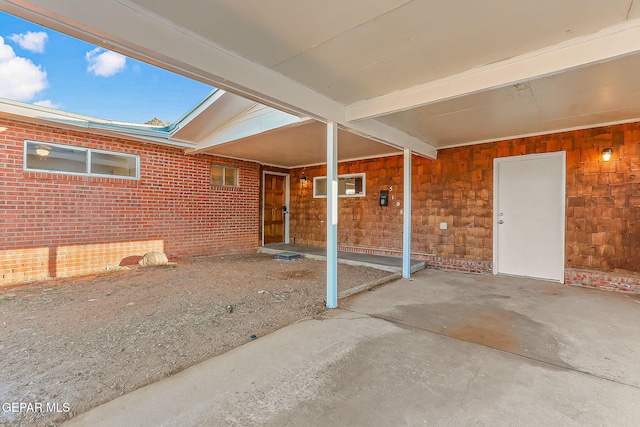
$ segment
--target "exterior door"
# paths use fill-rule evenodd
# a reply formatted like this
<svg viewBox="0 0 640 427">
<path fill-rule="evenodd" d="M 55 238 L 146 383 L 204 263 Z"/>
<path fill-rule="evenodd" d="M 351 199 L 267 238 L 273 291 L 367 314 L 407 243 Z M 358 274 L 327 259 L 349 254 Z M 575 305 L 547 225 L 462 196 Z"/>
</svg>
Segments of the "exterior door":
<svg viewBox="0 0 640 427">
<path fill-rule="evenodd" d="M 565 152 L 553 153 L 494 159 L 494 274 L 505 274 L 545 279 L 564 282 L 565 184 Z"/>
<path fill-rule="evenodd" d="M 276 175 L 265 173 L 264 178 L 264 221 L 263 225 L 264 239 L 264 244 L 285 242 L 286 230 L 286 217 L 288 212 L 287 199 L 287 176 L 281 175 Z"/>
</svg>

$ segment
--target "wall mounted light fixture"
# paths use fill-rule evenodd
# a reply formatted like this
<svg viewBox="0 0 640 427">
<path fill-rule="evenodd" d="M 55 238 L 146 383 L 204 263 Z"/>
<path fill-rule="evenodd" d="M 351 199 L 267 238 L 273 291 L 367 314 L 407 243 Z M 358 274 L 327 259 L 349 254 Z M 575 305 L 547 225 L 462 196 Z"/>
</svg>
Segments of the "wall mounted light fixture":
<svg viewBox="0 0 640 427">
<path fill-rule="evenodd" d="M 46 157 L 49 155 L 50 151 L 50 150 L 48 147 L 44 146 L 37 146 L 35 150 L 36 154 L 41 157 Z"/>
<path fill-rule="evenodd" d="M 306 184 L 308 179 L 307 178 L 305 174 L 305 172 L 303 169 L 302 174 L 300 178 L 300 183 L 304 185 L 305 184 Z"/>
<path fill-rule="evenodd" d="M 605 161 L 609 161 L 611 158 L 613 152 L 612 148 L 604 148 L 602 151 L 602 159 Z"/>
</svg>

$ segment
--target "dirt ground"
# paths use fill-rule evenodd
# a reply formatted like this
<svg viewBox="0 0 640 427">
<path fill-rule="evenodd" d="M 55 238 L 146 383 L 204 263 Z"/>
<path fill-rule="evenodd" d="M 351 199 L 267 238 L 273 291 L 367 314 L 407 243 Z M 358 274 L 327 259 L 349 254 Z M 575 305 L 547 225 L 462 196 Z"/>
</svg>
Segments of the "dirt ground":
<svg viewBox="0 0 640 427">
<path fill-rule="evenodd" d="M 326 291 L 325 262 L 312 260 L 278 261 L 265 254 L 250 254 L 180 260 L 175 266 L 125 269 L 93 276 L 71 279 L 57 279 L 9 288 L 0 288 L 0 405 L 0 425 L 56 425 L 73 416 L 130 391 L 178 372 L 194 364 L 249 341 L 307 316 L 323 313 Z M 338 265 L 339 291 L 385 277 L 389 272 L 369 268 Z M 9 406 L 21 403 L 29 406 L 18 408 Z"/>
</svg>

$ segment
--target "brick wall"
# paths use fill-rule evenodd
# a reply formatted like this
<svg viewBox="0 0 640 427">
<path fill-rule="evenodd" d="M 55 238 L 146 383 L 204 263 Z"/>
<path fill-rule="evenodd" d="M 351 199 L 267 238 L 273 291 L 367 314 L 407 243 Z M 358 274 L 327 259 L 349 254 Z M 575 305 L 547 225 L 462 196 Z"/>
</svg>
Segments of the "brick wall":
<svg viewBox="0 0 640 427">
<path fill-rule="evenodd" d="M 181 149 L 137 142 L 4 119 L 0 120 L 0 147 L 0 286 L 17 281 L 61 275 L 71 275 L 111 267 L 125 257 L 162 247 L 170 258 L 191 255 L 256 251 L 259 241 L 259 164 L 226 159 L 205 155 L 187 156 Z M 23 170 L 23 139 L 30 139 L 140 155 L 140 180 L 67 175 L 55 173 L 29 172 Z M 240 187 L 236 188 L 212 187 L 209 180 L 211 164 L 238 167 Z"/>
<path fill-rule="evenodd" d="M 640 123 L 633 123 L 440 150 L 437 161 L 414 156 L 412 172 L 413 178 L 412 252 L 421 258 L 437 257 L 439 264 L 458 265 L 445 260 L 463 259 L 476 264 L 478 270 L 487 270 L 492 257 L 493 158 L 559 151 L 567 151 L 566 268 L 608 272 L 626 275 L 640 275 Z M 340 245 L 370 249 L 401 250 L 402 217 L 396 202 L 402 202 L 402 156 L 384 158 L 339 164 L 339 174 L 366 172 L 367 176 L 367 197 L 339 199 L 339 241 Z M 302 187 L 295 178 L 300 176 L 302 169 L 292 170 L 292 193 L 291 236 L 302 244 L 324 245 L 326 200 L 313 198 L 312 184 Z M 389 190 L 394 197 L 387 209 L 378 207 L 379 190 Z M 305 168 L 307 177 L 326 175 L 325 167 Z M 614 151 L 612 161 L 601 161 L 601 150 L 611 146 Z M 448 230 L 439 230 L 439 222 L 448 222 Z"/>
</svg>

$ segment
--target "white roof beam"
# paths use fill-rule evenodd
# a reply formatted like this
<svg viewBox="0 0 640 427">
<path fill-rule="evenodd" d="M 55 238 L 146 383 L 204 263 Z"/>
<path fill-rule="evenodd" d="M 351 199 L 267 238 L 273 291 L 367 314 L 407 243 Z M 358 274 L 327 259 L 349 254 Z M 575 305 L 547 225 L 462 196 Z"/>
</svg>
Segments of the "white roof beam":
<svg viewBox="0 0 640 427">
<path fill-rule="evenodd" d="M 421 140 L 405 133 L 395 128 L 373 119 L 366 121 L 348 123 L 348 126 L 344 126 L 345 129 L 349 129 L 352 133 L 367 137 L 378 142 L 392 146 L 397 148 L 408 149 L 412 150 L 414 154 L 435 159 L 437 158 L 437 149 L 434 147 L 425 143 Z M 397 144 L 390 143 L 387 141 L 402 141 L 402 144 Z"/>
<path fill-rule="evenodd" d="M 356 102 L 346 107 L 346 118 L 348 122 L 382 116 L 486 90 L 498 88 L 550 75 L 589 64 L 601 62 L 617 57 L 640 51 L 640 20 L 633 20 L 611 27 L 590 35 L 573 39 L 559 44 L 495 63 L 482 66 L 448 77 L 367 100 Z"/>
<path fill-rule="evenodd" d="M 177 25 L 165 18 L 152 13 L 126 0 L 104 0 L 88 4 L 85 0 L 0 0 L 0 9 L 29 20 L 90 42 L 104 48 L 138 58 L 202 82 L 263 102 L 304 115 L 310 115 L 322 120 L 337 114 L 344 115 L 344 106 L 276 72 L 220 47 L 216 43 Z"/>
<path fill-rule="evenodd" d="M 0 0 L 0 9 L 15 15 L 95 44 L 151 63 L 197 80 L 294 114 L 311 117 L 323 122 L 334 121 L 372 138 L 402 148 L 408 148 L 421 155 L 435 157 L 435 148 L 421 140 L 374 120 L 364 120 L 353 126 L 345 121 L 345 106 L 277 72 L 218 46 L 215 42 L 204 38 L 162 17 L 152 13 L 126 0 L 103 0 L 95 3 L 82 0 Z"/>
</svg>

